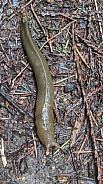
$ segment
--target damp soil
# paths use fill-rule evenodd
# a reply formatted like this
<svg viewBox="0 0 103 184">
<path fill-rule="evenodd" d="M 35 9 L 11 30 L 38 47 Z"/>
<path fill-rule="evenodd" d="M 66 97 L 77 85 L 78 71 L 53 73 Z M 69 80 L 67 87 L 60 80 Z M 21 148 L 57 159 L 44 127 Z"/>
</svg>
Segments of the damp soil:
<svg viewBox="0 0 103 184">
<path fill-rule="evenodd" d="M 103 5 L 102 1 L 82 0 L 84 1 L 51 0 L 30 1 L 8 0 L 1 0 L 0 3 L 0 184 L 71 184 L 103 184 Z M 47 154 L 46 149 L 39 140 L 36 129 L 35 122 L 35 106 L 37 93 L 36 82 L 33 72 L 30 66 L 22 44 L 20 32 L 21 24 L 23 17 L 28 17 L 30 30 L 33 37 L 45 58 L 51 73 L 53 81 L 55 98 L 54 101 L 54 133 L 56 142 L 60 145 L 60 149 L 54 147 L 49 149 L 49 154 Z"/>
</svg>

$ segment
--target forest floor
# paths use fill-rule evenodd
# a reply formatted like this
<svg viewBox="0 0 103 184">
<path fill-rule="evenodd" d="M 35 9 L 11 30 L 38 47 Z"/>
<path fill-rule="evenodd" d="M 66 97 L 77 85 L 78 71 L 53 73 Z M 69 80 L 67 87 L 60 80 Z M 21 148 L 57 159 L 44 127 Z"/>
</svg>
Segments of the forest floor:
<svg viewBox="0 0 103 184">
<path fill-rule="evenodd" d="M 46 1 L 21 0 L 1 0 L 0 5 L 0 139 L 0 184 L 59 184 L 103 184 L 103 2 L 100 0 L 81 0 L 75 1 L 59 0 Z M 29 25 L 32 36 L 40 49 L 46 60 L 52 76 L 55 96 L 54 103 L 54 114 L 55 118 L 54 127 L 54 133 L 56 142 L 60 145 L 61 149 L 51 148 L 47 156 L 46 149 L 39 139 L 37 134 L 34 115 L 36 98 L 36 83 L 33 72 L 28 62 L 26 54 L 23 48 L 20 31 L 22 19 L 24 16 L 29 18 Z"/>
</svg>

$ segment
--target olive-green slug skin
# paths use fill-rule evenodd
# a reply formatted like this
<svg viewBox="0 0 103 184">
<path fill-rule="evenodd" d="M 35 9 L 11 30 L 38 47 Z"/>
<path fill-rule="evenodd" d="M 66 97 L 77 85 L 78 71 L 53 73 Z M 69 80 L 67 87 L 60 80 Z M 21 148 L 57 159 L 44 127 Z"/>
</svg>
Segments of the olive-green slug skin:
<svg viewBox="0 0 103 184">
<path fill-rule="evenodd" d="M 34 41 L 32 37 L 29 29 L 28 22 L 26 19 L 22 24 L 21 29 L 21 36 L 25 52 L 26 52 L 28 59 L 29 62 L 35 75 L 37 86 L 37 95 L 36 106 L 35 115 L 37 131 L 39 137 L 43 145 L 45 145 L 47 149 L 52 146 L 55 146 L 56 144 L 54 138 L 54 118 L 53 109 L 54 97 L 54 93 L 53 84 L 49 69 L 47 65 L 46 61 L 39 49 L 37 45 Z"/>
</svg>

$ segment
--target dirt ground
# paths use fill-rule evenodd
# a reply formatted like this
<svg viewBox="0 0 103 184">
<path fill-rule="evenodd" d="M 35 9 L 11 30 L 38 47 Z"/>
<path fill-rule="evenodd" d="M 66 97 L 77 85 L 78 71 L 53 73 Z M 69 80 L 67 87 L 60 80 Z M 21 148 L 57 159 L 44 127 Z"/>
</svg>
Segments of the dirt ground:
<svg viewBox="0 0 103 184">
<path fill-rule="evenodd" d="M 70 1 L 64 0 L 39 0 L 41 1 L 33 0 L 1 0 L 0 3 L 0 156 L 0 184 L 103 184 L 103 1 L 99 0 L 74 0 Z M 46 154 L 46 149 L 42 144 L 38 138 L 35 123 L 35 116 L 34 116 L 36 97 L 36 83 L 33 72 L 28 62 L 27 57 L 22 44 L 20 32 L 22 19 L 24 16 L 29 18 L 29 25 L 31 33 L 42 53 L 46 59 L 53 81 L 55 98 L 54 101 L 54 117 L 55 115 L 54 129 L 55 139 L 62 149 L 50 148 L 49 155 Z"/>
</svg>

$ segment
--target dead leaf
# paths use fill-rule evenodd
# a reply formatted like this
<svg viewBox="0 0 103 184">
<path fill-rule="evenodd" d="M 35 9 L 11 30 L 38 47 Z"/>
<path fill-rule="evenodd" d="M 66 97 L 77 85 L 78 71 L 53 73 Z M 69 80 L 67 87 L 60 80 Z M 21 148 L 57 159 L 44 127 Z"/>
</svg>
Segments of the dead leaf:
<svg viewBox="0 0 103 184">
<path fill-rule="evenodd" d="M 80 132 L 82 124 L 83 124 L 83 119 L 85 118 L 81 117 L 80 116 L 80 121 L 78 121 L 76 120 L 72 133 L 71 138 L 71 146 L 70 144 L 71 148 L 75 143 L 76 139 L 78 136 Z"/>
</svg>

